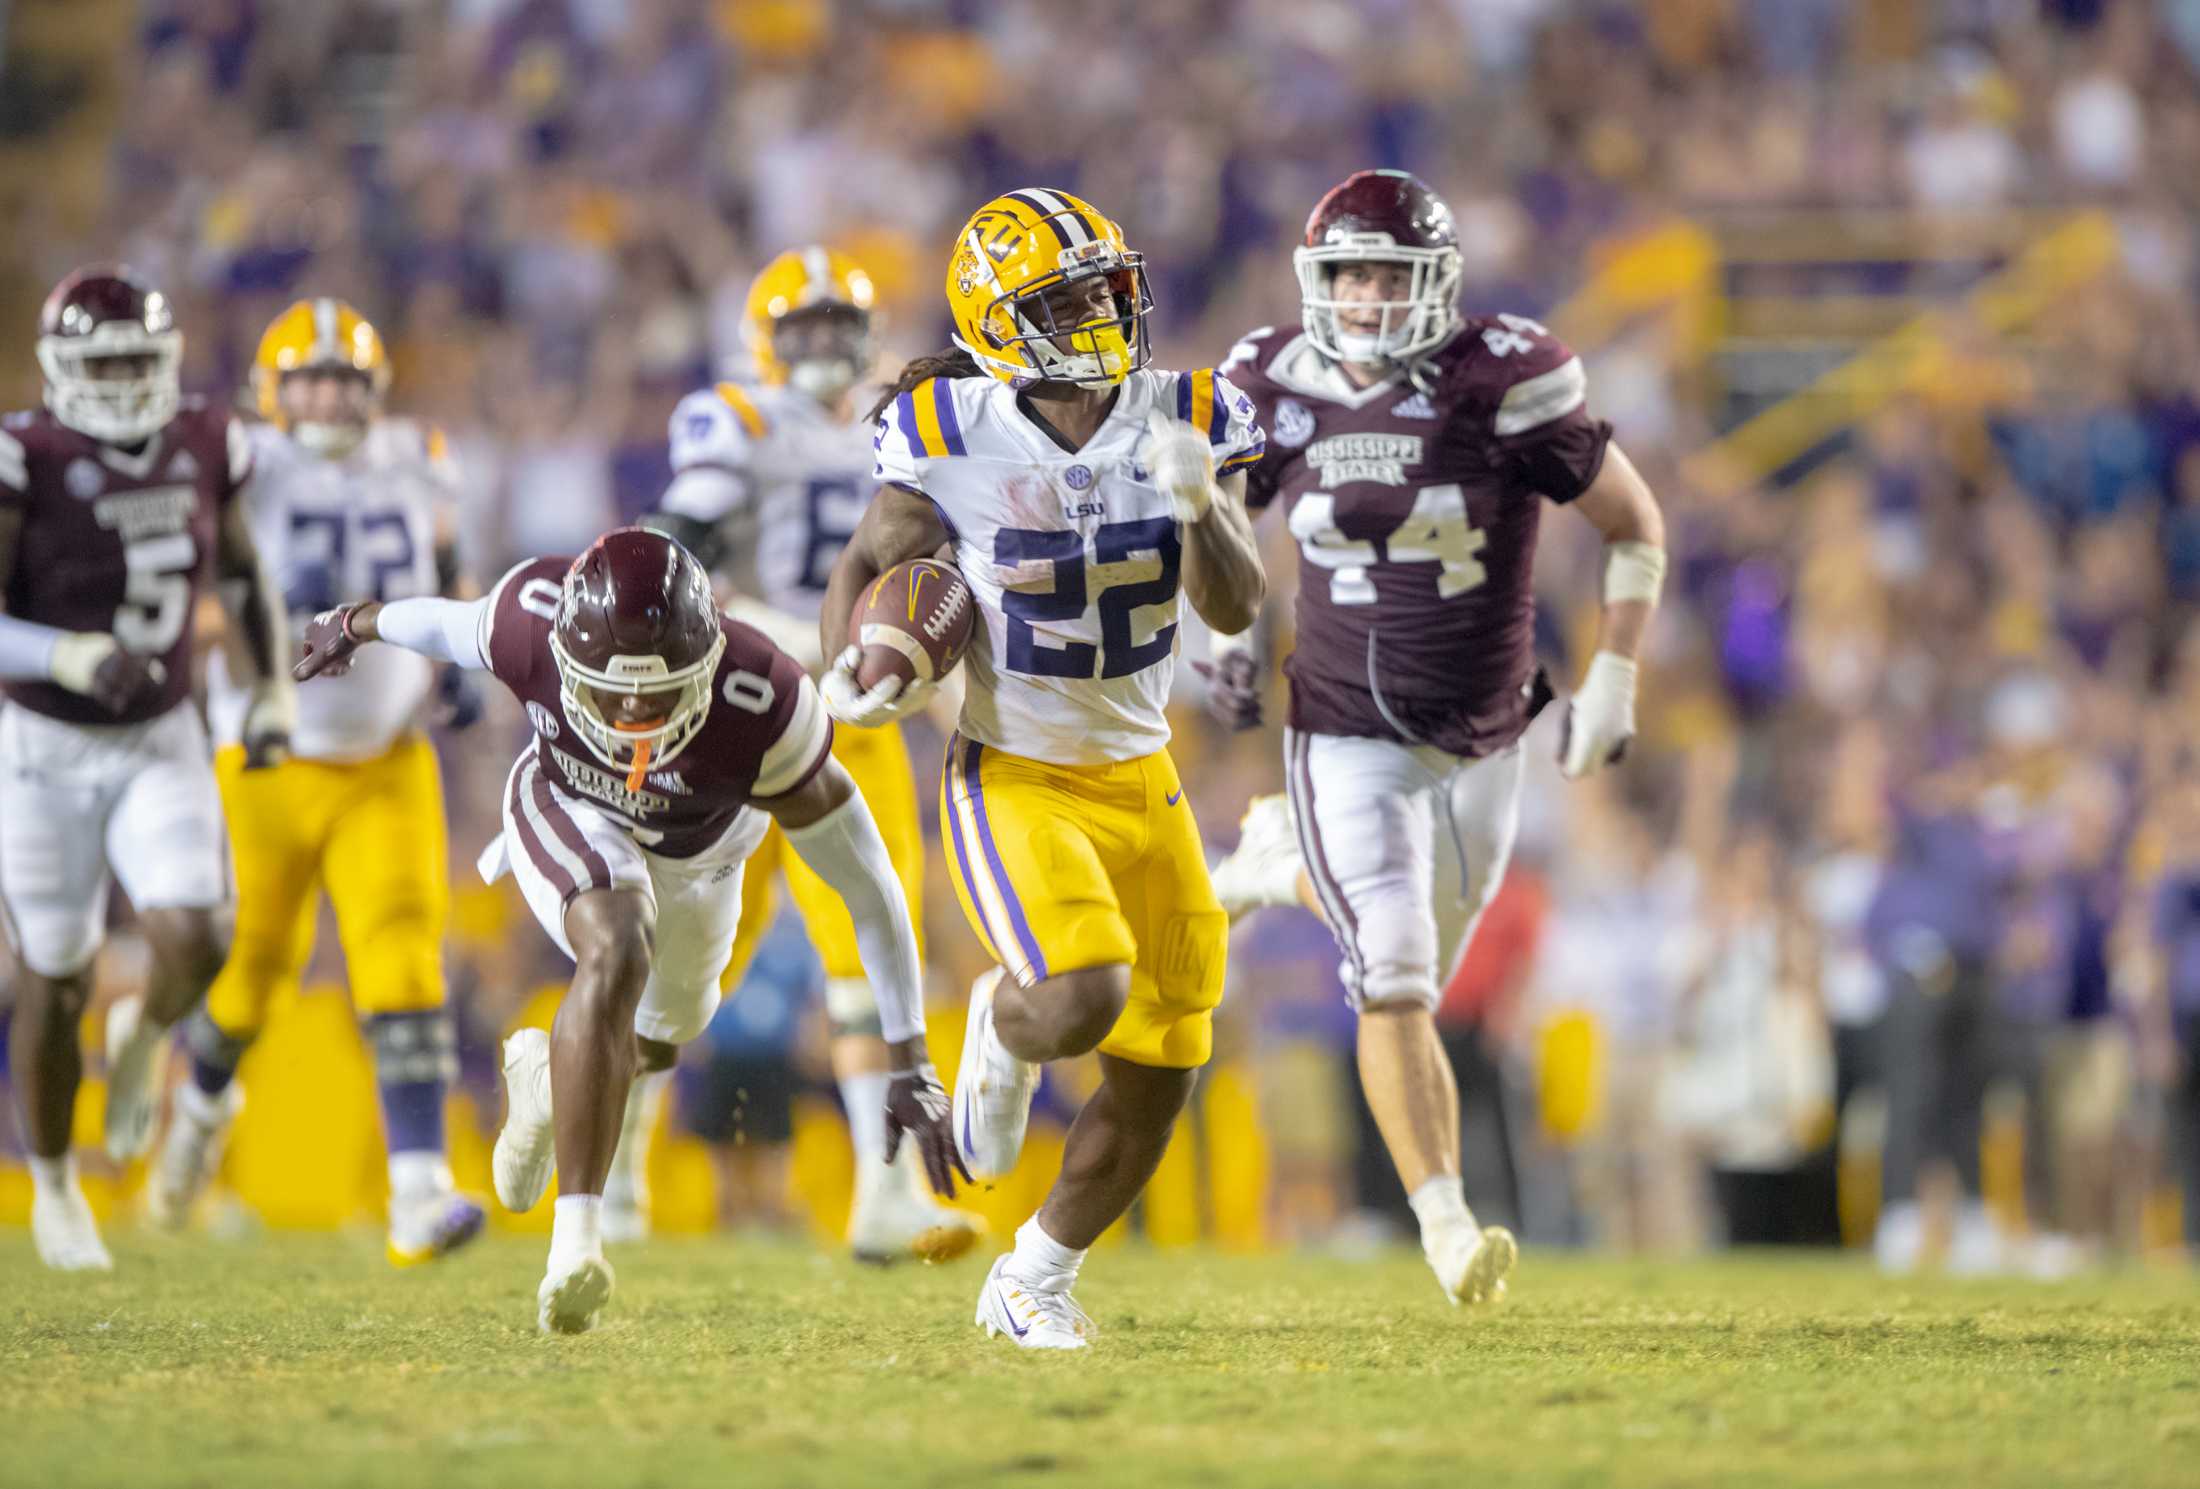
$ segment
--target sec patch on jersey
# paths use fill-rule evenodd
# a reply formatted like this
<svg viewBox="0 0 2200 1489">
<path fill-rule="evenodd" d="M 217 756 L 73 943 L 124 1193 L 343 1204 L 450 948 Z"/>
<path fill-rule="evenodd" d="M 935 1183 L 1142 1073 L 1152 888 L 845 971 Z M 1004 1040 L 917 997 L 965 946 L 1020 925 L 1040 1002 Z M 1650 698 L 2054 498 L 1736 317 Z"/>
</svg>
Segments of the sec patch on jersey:
<svg viewBox="0 0 2200 1489">
<path fill-rule="evenodd" d="M 892 675 L 908 681 L 938 681 L 958 666 L 974 635 L 976 612 L 973 592 L 954 567 L 936 560 L 920 558 L 903 562 L 878 577 L 862 594 L 856 616 L 856 639 L 863 649 L 855 672 L 858 685 L 868 689 Z"/>
</svg>

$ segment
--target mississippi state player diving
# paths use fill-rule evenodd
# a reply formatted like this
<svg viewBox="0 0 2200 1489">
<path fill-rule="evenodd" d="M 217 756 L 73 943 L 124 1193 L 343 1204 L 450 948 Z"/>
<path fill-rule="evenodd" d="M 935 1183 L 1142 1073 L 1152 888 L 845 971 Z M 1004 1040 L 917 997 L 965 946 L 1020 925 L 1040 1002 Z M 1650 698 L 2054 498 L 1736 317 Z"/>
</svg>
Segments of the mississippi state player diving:
<svg viewBox="0 0 2200 1489">
<path fill-rule="evenodd" d="M 126 268 L 81 269 L 56 286 L 43 307 L 37 353 L 45 378 L 45 410 L 0 419 L 0 562 L 8 612 L 0 618 L 0 670 L 9 704 L 0 718 L 0 896 L 20 963 L 10 1057 L 34 1177 L 33 1234 L 41 1259 L 60 1270 L 111 1267 L 68 1158 L 70 1121 L 80 1076 L 78 1031 L 105 925 L 111 874 L 127 893 L 153 957 L 145 993 L 115 1003 L 107 1023 L 106 1149 L 118 1160 L 142 1154 L 151 1137 L 167 1031 L 201 1002 L 226 953 L 217 913 L 228 898 L 228 852 L 205 732 L 190 698 L 194 608 L 208 578 L 218 579 L 241 640 L 240 731 L 245 768 L 274 764 L 286 752 L 296 700 L 280 654 L 286 624 L 281 598 L 258 561 L 240 492 L 251 474 L 251 444 L 237 419 L 179 391 L 182 340 L 165 297 Z"/>
<path fill-rule="evenodd" d="M 1302 328 L 1252 332 L 1224 365 L 1257 404 L 1271 437 L 1247 489 L 1256 510 L 1280 500 L 1303 557 L 1285 744 L 1288 796 L 1254 804 L 1240 849 L 1215 872 L 1232 908 L 1297 901 L 1302 869 L 1339 944 L 1344 984 L 1359 1016 L 1358 1065 L 1367 1098 L 1419 1221 L 1425 1256 L 1454 1303 L 1500 1297 L 1517 1248 L 1503 1228 L 1477 1226 L 1460 1183 L 1458 1089 L 1432 1020 L 1438 997 L 1503 875 L 1515 836 L 1521 775 L 1520 737 L 1547 695 L 1533 659 L 1531 570 L 1543 502 L 1567 505 L 1600 532 L 1606 547 L 1599 646 L 1567 713 L 1561 765 L 1577 777 L 1617 760 L 1634 731 L 1637 655 L 1665 573 L 1662 517 L 1651 491 L 1587 406 L 1582 363 L 1541 325 L 1515 315 L 1463 318 L 1457 305 L 1461 263 L 1450 211 L 1420 180 L 1399 171 L 1361 171 L 1322 198 L 1294 255 L 1302 296 Z M 1236 728 L 1258 724 L 1260 668 L 1250 647 L 1220 646 L 1211 703 Z"/>
<path fill-rule="evenodd" d="M 684 548 L 660 533 L 628 527 L 603 536 L 576 560 L 536 559 L 516 565 L 483 600 L 408 599 L 347 605 L 314 617 L 298 677 L 343 672 L 360 646 L 378 640 L 493 674 L 523 702 L 537 735 L 508 776 L 501 835 L 482 860 L 488 878 L 510 869 L 536 919 L 577 967 L 550 1034 L 522 1029 L 505 1044 L 507 1114 L 492 1159 L 498 1197 L 513 1212 L 538 1203 L 555 1163 L 559 1186 L 548 1267 L 538 1292 L 537 1323 L 546 1331 L 577 1333 L 591 1328 L 614 1283 L 601 1243 L 602 1197 L 631 1083 L 641 1070 L 666 1070 L 715 1013 L 740 911 L 742 865 L 776 821 L 793 849 L 848 902 L 892 1058 L 883 1120 L 889 1157 L 905 1135 L 915 1140 L 934 1188 L 951 1196 L 957 1159 L 947 1129 L 948 1106 L 925 1052 L 919 962 L 906 902 L 865 801 L 830 753 L 832 726 L 808 673 L 755 629 L 719 614 L 704 570 Z"/>
<path fill-rule="evenodd" d="M 671 533 L 730 582 L 730 614 L 760 628 L 814 674 L 821 669 L 817 626 L 826 582 L 869 498 L 873 460 L 871 421 L 858 417 L 854 389 L 873 364 L 873 288 L 867 273 L 845 254 L 814 246 L 782 253 L 763 269 L 749 290 L 742 330 L 759 375 L 755 384 L 728 382 L 688 395 L 671 416 L 670 449 L 675 476 L 647 525 Z M 735 988 L 772 918 L 774 880 L 782 876 L 825 967 L 831 1063 L 850 1122 L 857 1173 L 847 1240 L 860 1259 L 887 1262 L 913 1255 L 940 1262 L 967 1251 L 980 1233 L 976 1218 L 942 1208 L 928 1194 L 911 1155 L 889 1166 L 878 1115 L 889 1066 L 849 916 L 838 895 L 786 848 L 783 835 L 773 830 L 750 862 L 741 927 L 724 986 Z M 835 732 L 833 757 L 847 768 L 876 818 L 921 938 L 924 843 L 914 771 L 898 725 Z M 649 1121 L 635 1110 L 606 1196 L 607 1221 L 634 1186 Z"/>
</svg>

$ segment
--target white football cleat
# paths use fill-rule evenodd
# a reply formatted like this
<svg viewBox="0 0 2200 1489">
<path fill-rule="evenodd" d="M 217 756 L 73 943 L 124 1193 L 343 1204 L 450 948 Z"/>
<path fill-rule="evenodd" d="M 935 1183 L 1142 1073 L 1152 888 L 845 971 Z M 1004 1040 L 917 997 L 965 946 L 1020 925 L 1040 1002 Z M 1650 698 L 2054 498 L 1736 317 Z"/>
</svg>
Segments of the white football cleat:
<svg viewBox="0 0 2200 1489">
<path fill-rule="evenodd" d="M 57 1271 L 113 1271 L 114 1263 L 102 1241 L 91 1208 L 72 1178 L 66 1191 L 34 1193 L 31 1221 L 35 1246 L 42 1263 Z"/>
<path fill-rule="evenodd" d="M 1005 1273 L 1014 1252 L 997 1257 L 981 1291 L 975 1321 L 990 1337 L 1007 1334 L 1021 1347 L 1031 1349 L 1086 1349 L 1097 1336 L 1097 1329 L 1065 1289 L 1036 1289 Z"/>
<path fill-rule="evenodd" d="M 154 1122 L 165 1073 L 166 1029 L 145 1020 L 143 997 L 130 995 L 109 1005 L 106 1023 L 107 1090 L 104 1123 L 104 1147 L 110 1158 L 120 1163 L 142 1156 L 151 1145 Z"/>
<path fill-rule="evenodd" d="M 233 1081 L 220 1096 L 209 1097 L 189 1081 L 178 1089 L 169 1124 L 154 1156 L 145 1193 L 148 1217 L 159 1227 L 174 1230 L 187 1223 L 192 1209 L 217 1170 L 227 1132 L 244 1104 L 242 1086 Z"/>
<path fill-rule="evenodd" d="M 965 1037 L 952 1103 L 952 1117 L 957 1148 L 971 1176 L 980 1180 L 997 1178 L 1013 1170 L 1019 1158 L 1040 1073 L 1040 1065 L 1020 1060 L 1001 1048 L 993 1030 L 993 995 L 1006 971 L 997 966 L 980 975 L 972 984 Z"/>
<path fill-rule="evenodd" d="M 554 1266 L 538 1288 L 538 1327 L 545 1333 L 578 1334 L 591 1330 L 615 1286 L 615 1277 L 609 1262 L 599 1255 L 589 1255 L 560 1270 Z"/>
<path fill-rule="evenodd" d="M 1452 1248 L 1437 1267 L 1438 1278 L 1453 1305 L 1501 1302 L 1505 1294 L 1508 1277 L 1518 1260 L 1518 1243 L 1510 1231 L 1501 1226 L 1487 1226 L 1477 1234 L 1471 1230 L 1462 1232 L 1462 1244 Z"/>
<path fill-rule="evenodd" d="M 909 1170 L 900 1163 L 893 1165 L 867 1165 L 859 1183 L 847 1237 L 856 1260 L 882 1265 L 912 1258 L 935 1264 L 956 1260 L 970 1250 L 985 1230 L 980 1218 L 948 1207 L 926 1192 L 919 1192 Z"/>
<path fill-rule="evenodd" d="M 424 1265 L 454 1253 L 478 1237 L 486 1227 L 486 1212 L 480 1204 L 454 1191 L 402 1206 L 393 1201 L 385 1255 L 392 1266 L 403 1269 Z"/>
<path fill-rule="evenodd" d="M 506 1115 L 492 1153 L 493 1180 L 499 1201 L 514 1214 L 531 1210 L 540 1200 L 550 1181 L 555 1160 L 548 1035 L 543 1029 L 523 1028 L 508 1038 L 503 1045 L 503 1069 L 506 1092 Z"/>
<path fill-rule="evenodd" d="M 1210 877 L 1222 909 L 1233 921 L 1257 908 L 1298 905 L 1302 859 L 1294 820 L 1287 796 L 1269 795 L 1253 798 L 1240 824 L 1241 835 L 1237 847 L 1211 870 Z"/>
</svg>

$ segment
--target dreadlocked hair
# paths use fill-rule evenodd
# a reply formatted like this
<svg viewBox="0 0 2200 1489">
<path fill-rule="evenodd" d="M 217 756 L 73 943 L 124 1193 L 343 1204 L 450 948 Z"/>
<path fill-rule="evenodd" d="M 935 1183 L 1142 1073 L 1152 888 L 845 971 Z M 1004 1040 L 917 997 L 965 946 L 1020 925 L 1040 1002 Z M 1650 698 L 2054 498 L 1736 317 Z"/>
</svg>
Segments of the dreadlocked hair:
<svg viewBox="0 0 2200 1489">
<path fill-rule="evenodd" d="M 866 422 L 876 422 L 905 393 L 936 377 L 956 378 L 981 376 L 985 373 L 970 353 L 958 347 L 950 347 L 937 354 L 919 357 L 907 363 L 895 381 L 866 415 Z"/>
</svg>

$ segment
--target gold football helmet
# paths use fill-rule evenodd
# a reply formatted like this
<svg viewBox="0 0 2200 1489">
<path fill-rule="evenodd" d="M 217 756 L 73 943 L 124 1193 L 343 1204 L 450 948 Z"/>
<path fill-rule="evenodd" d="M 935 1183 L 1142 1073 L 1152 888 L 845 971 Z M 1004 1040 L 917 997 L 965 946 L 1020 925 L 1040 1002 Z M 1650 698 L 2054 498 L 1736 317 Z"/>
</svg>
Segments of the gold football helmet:
<svg viewBox="0 0 2200 1489">
<path fill-rule="evenodd" d="M 1088 203 L 1064 192 L 1029 187 L 1000 195 L 979 208 L 961 230 L 948 270 L 946 288 L 956 328 L 956 341 L 989 374 L 1018 389 L 1043 380 L 1097 388 L 1117 384 L 1151 359 L 1145 320 L 1152 305 L 1141 254 L 1128 249 L 1121 228 Z M 1048 292 L 1095 277 L 1105 277 L 1115 312 L 1060 323 L 1055 310 L 1062 298 Z"/>
<path fill-rule="evenodd" d="M 813 245 L 781 253 L 758 274 L 747 295 L 742 334 L 761 380 L 770 385 L 790 385 L 827 403 L 837 398 L 865 374 L 874 359 L 875 289 L 867 272 L 849 256 L 823 246 Z"/>
<path fill-rule="evenodd" d="M 333 457 L 344 455 L 361 442 L 386 393 L 391 375 L 386 351 L 376 329 L 350 304 L 324 297 L 295 302 L 276 317 L 262 334 L 252 375 L 260 413 L 313 453 Z M 309 371 L 351 373 L 360 378 L 361 394 L 343 417 L 332 417 L 324 410 L 310 410 L 311 417 L 296 412 L 283 394 L 289 375 Z"/>
</svg>

